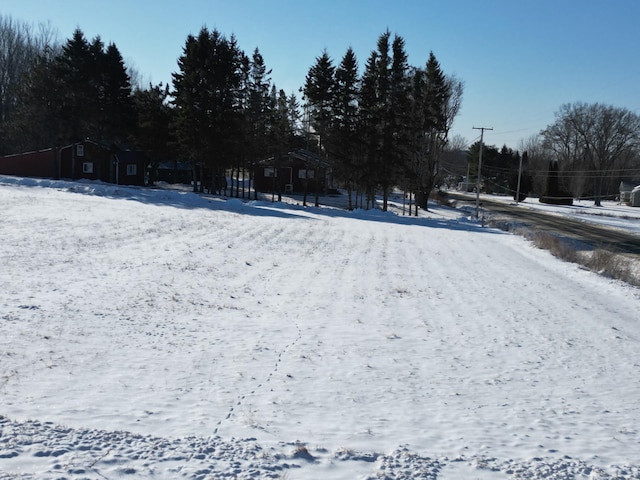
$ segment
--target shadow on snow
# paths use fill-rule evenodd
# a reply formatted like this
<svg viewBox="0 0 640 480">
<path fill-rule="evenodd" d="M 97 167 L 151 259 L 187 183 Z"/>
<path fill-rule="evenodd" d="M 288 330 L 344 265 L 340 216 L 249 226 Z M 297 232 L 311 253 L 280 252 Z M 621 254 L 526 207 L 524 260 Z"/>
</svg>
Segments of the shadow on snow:
<svg viewBox="0 0 640 480">
<path fill-rule="evenodd" d="M 322 206 L 318 207 L 265 200 L 246 200 L 173 189 L 116 185 L 93 181 L 73 181 L 0 176 L 0 186 L 41 187 L 86 195 L 138 202 L 146 204 L 187 209 L 202 209 L 228 212 L 243 215 L 294 219 L 317 220 L 323 217 L 337 218 L 432 228 L 440 228 L 461 231 L 473 231 L 498 234 L 503 232 L 496 229 L 483 228 L 480 224 L 467 218 L 461 213 L 457 219 L 442 219 L 399 215 L 393 212 L 384 212 L 378 209 L 366 210 L 348 210 L 337 207 Z"/>
</svg>

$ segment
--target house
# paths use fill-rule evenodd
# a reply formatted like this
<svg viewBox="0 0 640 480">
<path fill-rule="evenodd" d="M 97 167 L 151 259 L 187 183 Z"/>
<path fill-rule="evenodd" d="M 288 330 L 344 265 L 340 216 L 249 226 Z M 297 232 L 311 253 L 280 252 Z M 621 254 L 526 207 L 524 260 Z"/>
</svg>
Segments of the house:
<svg viewBox="0 0 640 480">
<path fill-rule="evenodd" d="M 623 180 L 620 184 L 619 191 L 619 199 L 620 203 L 629 203 L 631 200 L 631 195 L 632 191 L 636 186 L 640 185 L 640 180 L 630 181 Z"/>
<path fill-rule="evenodd" d="M 640 207 L 640 185 L 638 185 L 631 191 L 630 200 L 630 206 L 635 207 Z"/>
<path fill-rule="evenodd" d="M 76 180 L 80 179 L 97 180 L 109 183 L 127 185 L 145 185 L 146 158 L 143 152 L 105 146 L 89 140 L 79 142 L 61 147 L 0 157 L 0 174 L 30 177 L 38 177 Z"/>
<path fill-rule="evenodd" d="M 317 154 L 302 149 L 290 152 L 278 163 L 272 157 L 258 163 L 254 169 L 254 188 L 260 192 L 300 193 L 308 191 L 325 191 L 327 186 L 327 176 L 330 172 L 329 163 Z"/>
</svg>

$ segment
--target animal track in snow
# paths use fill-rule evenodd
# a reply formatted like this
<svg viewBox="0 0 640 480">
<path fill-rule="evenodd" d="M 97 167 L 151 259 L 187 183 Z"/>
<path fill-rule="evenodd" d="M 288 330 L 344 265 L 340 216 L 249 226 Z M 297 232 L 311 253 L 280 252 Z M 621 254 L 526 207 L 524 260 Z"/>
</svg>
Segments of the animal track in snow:
<svg viewBox="0 0 640 480">
<path fill-rule="evenodd" d="M 287 351 L 298 343 L 302 338 L 302 331 L 298 323 L 295 324 L 298 333 L 295 339 L 290 343 L 285 345 L 282 350 L 278 353 L 276 361 L 272 370 L 268 374 L 265 381 L 258 384 L 255 389 L 250 391 L 250 395 L 255 395 L 259 389 L 263 388 L 264 384 L 269 383 L 274 375 L 278 371 L 284 355 Z M 243 395 L 239 396 L 234 406 L 230 407 L 224 419 L 219 420 L 216 424 L 213 433 L 217 435 L 220 428 L 224 421 L 229 420 L 234 415 L 235 407 L 241 407 L 247 395 Z M 286 377 L 292 378 L 291 374 Z"/>
</svg>

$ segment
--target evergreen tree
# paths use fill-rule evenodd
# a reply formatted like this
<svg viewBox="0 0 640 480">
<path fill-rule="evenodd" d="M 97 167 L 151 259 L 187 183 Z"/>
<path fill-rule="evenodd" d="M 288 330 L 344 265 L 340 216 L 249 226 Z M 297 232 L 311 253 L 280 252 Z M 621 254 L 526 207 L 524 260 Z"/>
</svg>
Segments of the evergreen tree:
<svg viewBox="0 0 640 480">
<path fill-rule="evenodd" d="M 289 179 L 282 177 L 279 171 L 283 165 L 286 157 L 290 150 L 295 133 L 294 126 L 290 123 L 291 115 L 289 111 L 289 99 L 282 89 L 278 90 L 274 84 L 270 92 L 270 110 L 271 114 L 269 124 L 267 151 L 272 159 L 272 164 L 278 173 L 273 178 L 272 195 L 272 199 L 276 199 L 273 195 L 277 194 L 279 202 L 281 200 L 282 190 L 285 184 L 289 183 Z"/>
<path fill-rule="evenodd" d="M 481 187 L 484 191 L 491 191 L 491 183 L 493 183 L 493 177 L 496 170 L 496 165 L 499 165 L 499 152 L 495 145 L 488 145 L 485 143 L 482 144 L 482 164 L 480 176 L 484 183 Z M 480 140 L 471 145 L 468 152 L 470 169 L 470 177 L 477 179 L 478 175 L 478 168 L 480 153 Z"/>
<path fill-rule="evenodd" d="M 131 85 L 130 78 L 121 55 L 115 44 L 111 43 L 102 55 L 102 60 L 100 64 L 100 84 L 98 90 L 98 106 L 99 110 L 98 131 L 102 134 L 99 136 L 111 142 L 124 142 L 132 132 L 135 120 Z"/>
<path fill-rule="evenodd" d="M 90 130 L 90 125 L 94 124 L 97 114 L 97 90 L 95 56 L 96 49 L 102 45 L 97 38 L 93 43 L 93 49 L 80 29 L 76 29 L 71 37 L 62 48 L 62 54 L 55 58 L 54 76 L 65 86 L 61 100 L 60 123 L 63 143 L 77 142 L 89 136 Z"/>
<path fill-rule="evenodd" d="M 427 163 L 428 141 L 426 134 L 427 117 L 426 100 L 426 78 L 425 71 L 420 69 L 414 69 L 411 76 L 411 102 L 409 112 L 409 127 L 407 131 L 409 135 L 409 151 L 403 183 L 404 188 L 410 195 L 425 191 L 427 181 L 426 177 L 430 175 L 430 170 Z M 418 205 L 416 201 L 415 208 L 415 215 L 418 216 Z M 408 214 L 412 215 L 410 203 Z"/>
<path fill-rule="evenodd" d="M 410 126 L 408 122 L 408 114 L 410 102 L 410 82 L 408 74 L 409 69 L 405 47 L 405 41 L 401 36 L 395 35 L 391 47 L 392 52 L 390 97 L 389 120 L 388 126 L 390 133 L 389 138 L 390 144 L 387 163 L 387 171 L 382 179 L 383 195 L 383 210 L 387 211 L 388 193 L 401 180 L 406 170 L 406 163 L 409 150 L 409 136 Z"/>
<path fill-rule="evenodd" d="M 299 147 L 303 145 L 301 136 L 300 135 L 300 122 L 301 116 L 300 112 L 301 106 L 297 96 L 292 92 L 287 98 L 287 106 L 288 122 L 292 133 L 291 146 L 294 147 L 298 146 Z"/>
<path fill-rule="evenodd" d="M 305 80 L 305 85 L 303 90 L 308 104 L 311 121 L 311 125 L 318 138 L 318 143 L 319 153 L 323 154 L 324 147 L 324 143 L 329 144 L 329 139 L 326 138 L 331 126 L 331 121 L 333 116 L 332 109 L 334 103 L 335 73 L 335 68 L 332 60 L 326 50 L 316 59 L 316 63 L 310 68 Z"/>
<path fill-rule="evenodd" d="M 152 186 L 156 180 L 157 169 L 161 161 L 171 160 L 177 161 L 174 150 L 173 130 L 171 129 L 173 110 L 168 102 L 169 88 L 160 84 L 155 86 L 151 85 L 146 89 L 137 89 L 133 94 L 133 101 L 137 123 L 133 139 L 136 146 L 145 152 L 149 160 L 150 169 L 149 176 L 149 182 Z"/>
<path fill-rule="evenodd" d="M 359 178 L 358 167 L 359 151 L 358 147 L 359 111 L 358 102 L 359 88 L 358 65 L 356 56 L 352 48 L 349 47 L 335 73 L 335 87 L 333 113 L 334 117 L 330 135 L 332 145 L 331 154 L 336 160 L 334 167 L 337 175 L 341 177 L 345 182 L 348 193 L 348 208 L 352 210 L 352 192 Z"/>
<path fill-rule="evenodd" d="M 377 44 L 378 57 L 377 68 L 377 88 L 380 137 L 381 139 L 380 150 L 374 158 L 374 166 L 376 186 L 382 188 L 383 198 L 383 211 L 387 211 L 388 187 L 393 184 L 392 173 L 393 141 L 393 104 L 390 97 L 391 89 L 391 67 L 392 59 L 389 52 L 391 34 L 389 29 L 379 37 Z"/>
<path fill-rule="evenodd" d="M 59 54 L 44 54 L 35 63 L 28 79 L 24 81 L 25 86 L 19 118 L 16 123 L 17 128 L 26 125 L 44 125 L 38 135 L 29 135 L 39 148 L 64 145 L 89 138 L 102 143 L 113 143 L 124 141 L 133 127 L 133 113 L 130 80 L 118 49 L 113 43 L 106 49 L 98 36 L 90 44 L 80 29 L 76 29 L 73 35 L 62 48 Z"/>
<path fill-rule="evenodd" d="M 257 47 L 253 53 L 250 64 L 248 87 L 248 102 L 246 114 L 247 118 L 251 162 L 253 163 L 266 156 L 267 138 L 272 111 L 271 92 L 272 83 L 270 78 L 271 70 L 267 70 L 263 57 L 260 53 Z"/>
<path fill-rule="evenodd" d="M 425 102 L 426 111 L 425 124 L 425 133 L 427 144 L 426 153 L 426 173 L 423 177 L 424 201 L 423 209 L 427 210 L 429 195 L 436 183 L 440 172 L 440 156 L 446 144 L 448 132 L 446 110 L 450 94 L 449 85 L 437 59 L 431 51 L 426 65 Z"/>
<path fill-rule="evenodd" d="M 185 43 L 183 53 L 178 60 L 179 72 L 173 74 L 176 137 L 186 158 L 191 162 L 194 169 L 194 176 L 204 182 L 202 171 L 206 165 L 210 175 L 206 180 L 213 191 L 216 176 L 223 175 L 225 167 L 230 164 L 240 145 L 238 135 L 242 122 L 242 95 L 243 67 L 245 55 L 238 47 L 234 36 L 229 39 L 216 30 L 211 32 L 204 26 L 197 37 L 189 35 Z"/>
<path fill-rule="evenodd" d="M 382 127 L 381 108 L 381 103 L 379 99 L 378 78 L 378 67 L 379 57 L 378 52 L 372 51 L 366 63 L 362 79 L 359 101 L 360 111 L 360 122 L 359 127 L 363 157 L 360 179 L 367 196 L 367 208 L 374 205 L 376 185 L 378 174 L 378 167 L 381 148 Z"/>
<path fill-rule="evenodd" d="M 387 209 L 390 190 L 399 181 L 402 168 L 404 152 L 406 147 L 406 136 L 404 131 L 406 127 L 406 110 L 408 106 L 408 95 L 407 58 L 404 48 L 404 39 L 396 35 L 391 43 L 391 34 L 388 30 L 378 38 L 377 48 L 368 59 L 362 81 L 361 101 L 362 125 L 362 135 L 367 144 L 366 161 L 366 174 L 369 192 L 369 198 L 372 202 L 376 187 L 381 187 L 383 195 L 383 210 Z"/>
</svg>

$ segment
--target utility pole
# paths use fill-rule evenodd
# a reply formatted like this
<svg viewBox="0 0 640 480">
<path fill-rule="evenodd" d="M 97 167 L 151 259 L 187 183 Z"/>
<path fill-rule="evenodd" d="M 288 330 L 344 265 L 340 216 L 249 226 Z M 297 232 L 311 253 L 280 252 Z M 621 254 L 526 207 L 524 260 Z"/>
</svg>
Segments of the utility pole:
<svg viewBox="0 0 640 480">
<path fill-rule="evenodd" d="M 527 157 L 527 152 L 525 151 L 520 157 L 519 167 L 518 180 L 517 186 L 516 199 L 515 198 L 516 203 L 520 203 L 519 202 L 521 183 L 522 168 L 523 162 Z"/>
<path fill-rule="evenodd" d="M 485 130 L 493 130 L 493 128 L 483 127 L 472 127 L 475 129 L 481 130 L 480 147 L 478 169 L 477 173 L 476 192 L 476 211 L 475 215 L 477 220 L 479 217 L 479 200 L 480 186 L 481 168 L 482 164 L 483 144 L 483 136 Z"/>
</svg>

